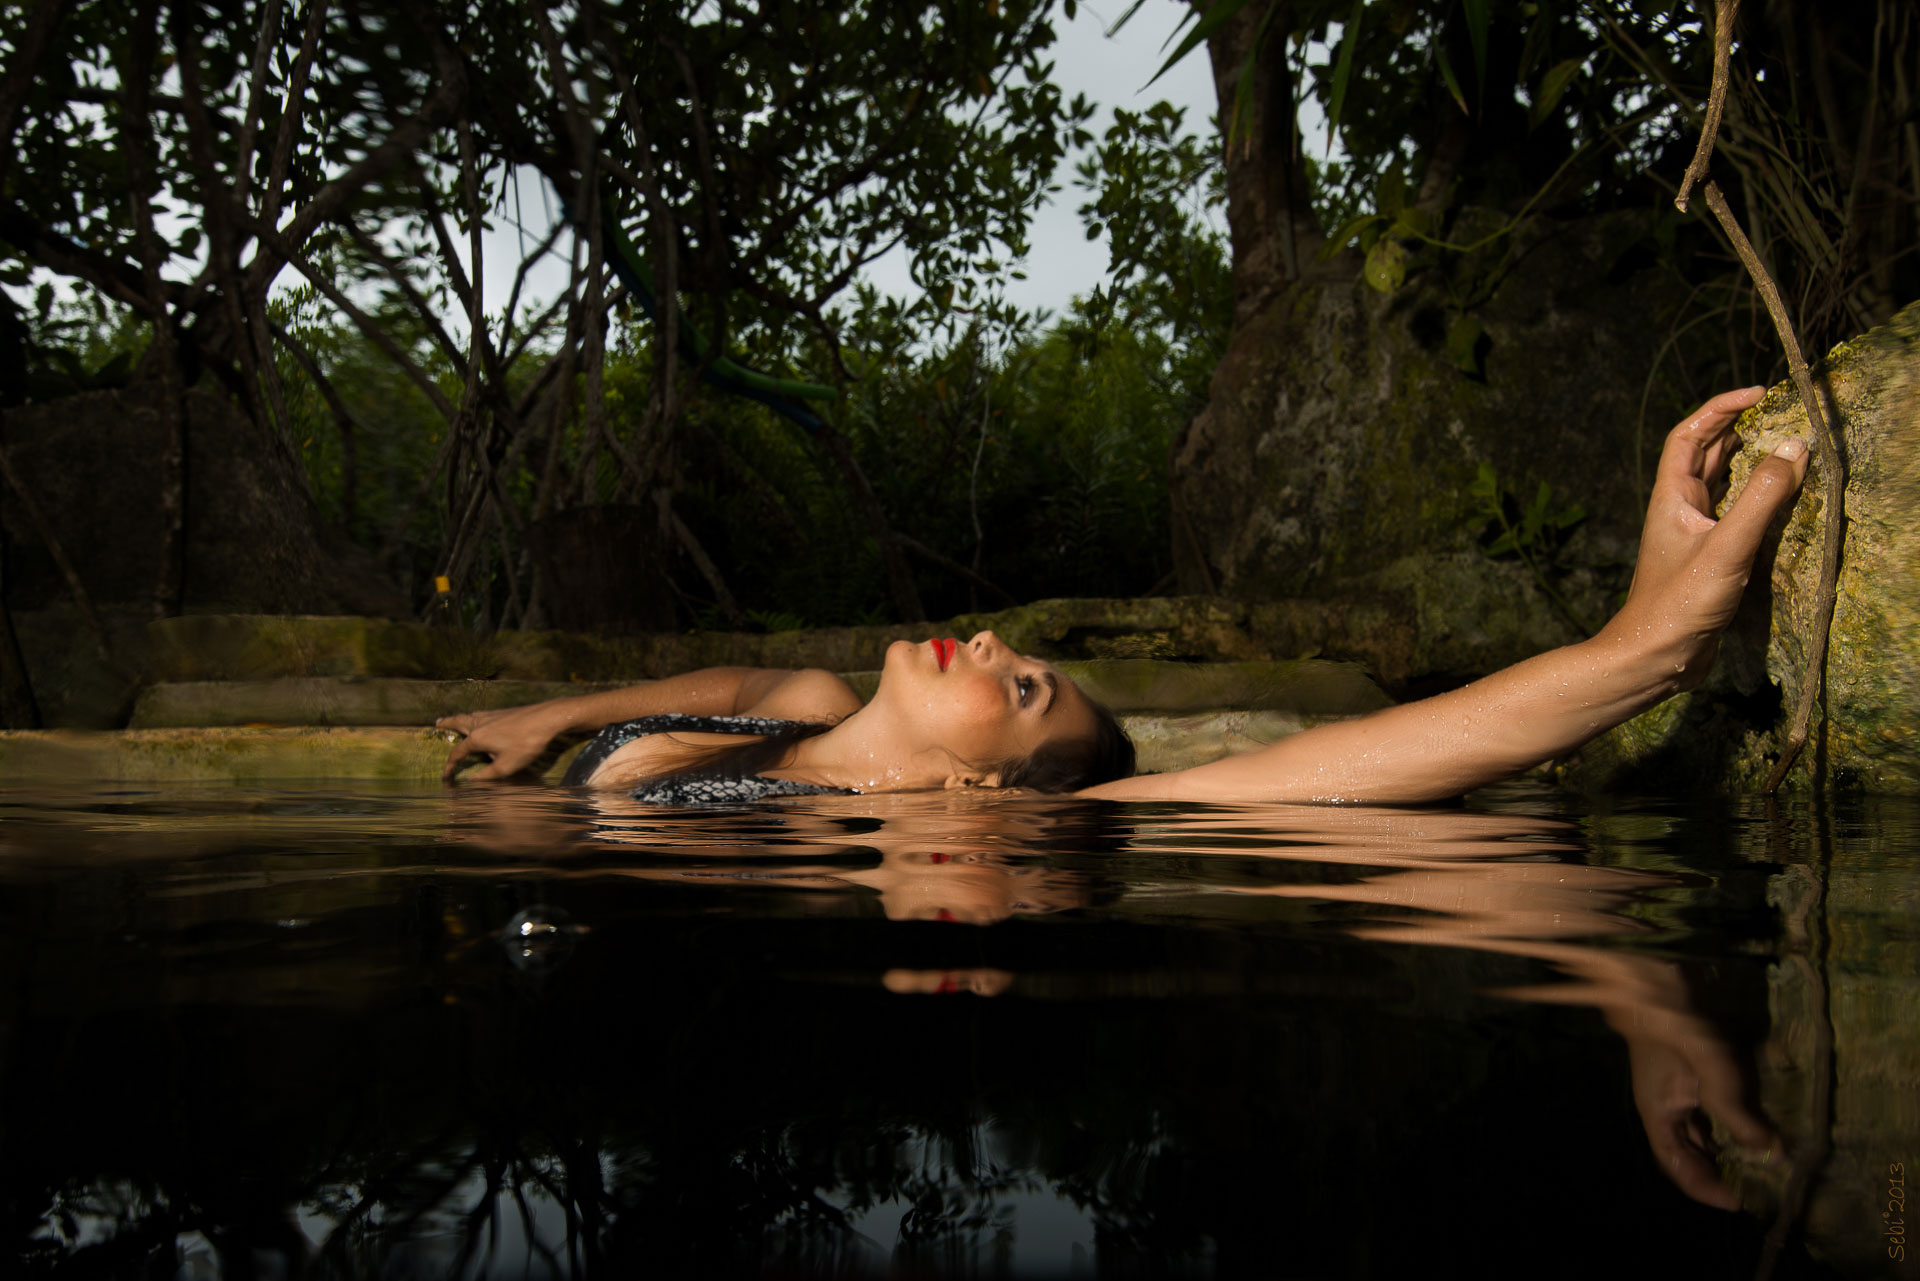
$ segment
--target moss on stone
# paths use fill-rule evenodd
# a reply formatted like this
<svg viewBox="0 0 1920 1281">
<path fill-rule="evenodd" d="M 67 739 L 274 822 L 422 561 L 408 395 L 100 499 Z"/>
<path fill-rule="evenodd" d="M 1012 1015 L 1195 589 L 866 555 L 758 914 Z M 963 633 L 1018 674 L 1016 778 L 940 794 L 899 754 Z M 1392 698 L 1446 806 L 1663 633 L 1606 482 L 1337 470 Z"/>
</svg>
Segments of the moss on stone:
<svg viewBox="0 0 1920 1281">
<path fill-rule="evenodd" d="M 303 728 L 295 729 L 175 729 L 104 732 L 66 731 L 0 731 L 0 772 L 11 781 L 91 782 L 110 780 L 142 782 L 265 781 L 279 779 L 324 779 L 420 782 L 437 779 L 447 754 L 447 736 L 427 728 Z"/>
<path fill-rule="evenodd" d="M 1920 303 L 1901 311 L 1890 323 L 1835 348 L 1814 372 L 1838 424 L 1847 469 L 1846 536 L 1826 665 L 1825 714 L 1784 785 L 1802 791 L 1815 785 L 1893 793 L 1920 794 L 1920 735 L 1914 712 L 1920 705 L 1920 582 L 1912 568 L 1920 562 Z M 1824 480 L 1816 457 L 1801 495 L 1781 524 L 1709 681 L 1675 710 L 1658 708 L 1591 745 L 1576 772 L 1587 787 L 1610 787 L 1682 760 L 1701 785 L 1748 791 L 1761 785 L 1783 747 L 1818 621 L 1816 600 L 1825 517 Z M 1805 411 L 1791 383 L 1774 387 L 1739 423 L 1744 446 L 1733 462 L 1728 502 L 1736 498 L 1755 466 L 1785 439 L 1808 433 Z"/>
</svg>

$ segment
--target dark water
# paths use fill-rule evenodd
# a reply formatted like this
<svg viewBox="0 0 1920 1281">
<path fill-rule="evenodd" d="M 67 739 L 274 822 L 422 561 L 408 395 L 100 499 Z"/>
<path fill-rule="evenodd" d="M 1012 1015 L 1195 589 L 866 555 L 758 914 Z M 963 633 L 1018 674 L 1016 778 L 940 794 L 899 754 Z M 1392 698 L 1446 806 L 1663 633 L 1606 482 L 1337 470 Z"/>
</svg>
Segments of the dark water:
<svg viewBox="0 0 1920 1281">
<path fill-rule="evenodd" d="M 538 789 L 407 792 L 225 789 L 0 794 L 0 1214 L 0 1269 L 46 1276 L 1603 1276 L 1920 1276 L 1895 1216 L 1920 1153 L 1920 809 L 1906 802 L 1621 804 L 1597 811 L 1526 789 L 1482 793 L 1462 810 L 1107 807 L 964 794 L 829 800 L 731 813 L 651 813 Z"/>
</svg>

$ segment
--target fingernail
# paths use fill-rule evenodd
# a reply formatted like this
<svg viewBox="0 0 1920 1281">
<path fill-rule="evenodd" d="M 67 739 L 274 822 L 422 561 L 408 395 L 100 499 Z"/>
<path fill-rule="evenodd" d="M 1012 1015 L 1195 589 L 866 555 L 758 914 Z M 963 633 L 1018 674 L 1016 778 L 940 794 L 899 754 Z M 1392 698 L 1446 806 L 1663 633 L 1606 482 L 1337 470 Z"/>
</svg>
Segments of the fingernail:
<svg viewBox="0 0 1920 1281">
<path fill-rule="evenodd" d="M 1792 461 L 1797 461 L 1807 453 L 1807 443 L 1801 438 L 1789 438 L 1776 447 L 1773 455 Z"/>
</svg>

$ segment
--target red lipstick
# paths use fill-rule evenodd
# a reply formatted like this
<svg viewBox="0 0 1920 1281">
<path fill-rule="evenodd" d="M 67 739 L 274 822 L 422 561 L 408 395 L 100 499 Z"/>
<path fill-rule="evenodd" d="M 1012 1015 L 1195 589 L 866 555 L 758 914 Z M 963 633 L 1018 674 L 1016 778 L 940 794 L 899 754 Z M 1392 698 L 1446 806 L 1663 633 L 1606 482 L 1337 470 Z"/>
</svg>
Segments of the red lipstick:
<svg viewBox="0 0 1920 1281">
<path fill-rule="evenodd" d="M 944 639 L 933 639 L 928 642 L 935 650 L 936 658 L 940 671 L 944 672 L 948 669 L 957 648 L 957 642 L 951 638 Z"/>
</svg>

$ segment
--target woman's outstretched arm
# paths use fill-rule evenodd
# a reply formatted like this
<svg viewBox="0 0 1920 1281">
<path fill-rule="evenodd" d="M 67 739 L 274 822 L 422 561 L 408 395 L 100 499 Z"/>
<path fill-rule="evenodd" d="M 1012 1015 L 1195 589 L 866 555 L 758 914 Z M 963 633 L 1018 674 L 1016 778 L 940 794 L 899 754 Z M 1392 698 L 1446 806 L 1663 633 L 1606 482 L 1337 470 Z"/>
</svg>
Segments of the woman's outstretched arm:
<svg viewBox="0 0 1920 1281">
<path fill-rule="evenodd" d="M 1764 389 L 1752 388 L 1715 397 L 1671 432 L 1662 453 L 1629 598 L 1619 613 L 1591 639 L 1543 654 L 1448 693 L 1387 709 L 1359 720 L 1316 727 L 1249 753 L 1183 771 L 1111 782 L 1083 794 L 1116 799 L 1421 803 L 1450 798 L 1560 755 L 1705 677 L 1722 630 L 1733 616 L 1769 522 L 1793 499 L 1807 468 L 1804 442 L 1790 441 L 1755 469 L 1737 502 L 1716 522 L 1710 491 L 1740 443 L 1731 428 L 1740 412 L 1759 400 Z"/>
<path fill-rule="evenodd" d="M 469 756 L 490 758 L 469 777 L 477 781 L 504 779 L 527 769 L 561 735 L 594 732 L 609 724 L 656 714 L 751 715 L 794 720 L 838 720 L 861 707 L 860 699 L 840 677 L 820 669 L 792 670 L 728 667 L 710 668 L 619 689 L 555 699 L 518 708 L 457 714 L 438 719 L 435 726 L 462 734 L 447 760 L 442 776 L 450 781 Z"/>
</svg>

